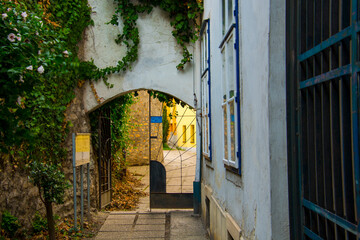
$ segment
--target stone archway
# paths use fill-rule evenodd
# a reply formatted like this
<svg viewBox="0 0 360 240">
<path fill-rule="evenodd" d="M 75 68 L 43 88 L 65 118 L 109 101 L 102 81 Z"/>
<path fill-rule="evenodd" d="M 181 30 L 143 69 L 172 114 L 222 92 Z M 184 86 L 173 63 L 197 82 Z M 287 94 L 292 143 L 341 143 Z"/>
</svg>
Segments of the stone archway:
<svg viewBox="0 0 360 240">
<path fill-rule="evenodd" d="M 86 112 L 90 112 L 99 107 L 103 104 L 125 93 L 136 90 L 143 89 L 147 89 L 159 91 L 169 94 L 193 106 L 193 82 L 195 74 L 195 68 L 190 64 L 182 71 L 177 71 L 176 66 L 182 58 L 182 51 L 171 34 L 172 30 L 169 17 L 162 10 L 155 8 L 150 14 L 140 16 L 137 22 L 140 34 L 140 41 L 138 61 L 132 66 L 132 70 L 130 70 L 125 73 L 114 74 L 109 77 L 109 83 L 114 84 L 114 88 L 108 88 L 101 80 L 93 85 L 98 96 L 102 101 L 98 103 L 89 84 L 85 85 L 84 100 L 84 107 Z M 92 18 L 95 24 L 86 31 L 84 39 L 80 46 L 81 57 L 85 60 L 89 60 L 93 59 L 95 64 L 101 68 L 116 65 L 117 61 L 124 55 L 126 50 L 124 46 L 117 45 L 114 40 L 121 30 L 114 26 L 106 24 L 114 13 L 114 7 L 107 1 L 97 1 L 93 0 L 89 2 L 93 10 Z M 188 48 L 192 52 L 192 48 Z"/>
<path fill-rule="evenodd" d="M 170 25 L 170 20 L 166 13 L 155 7 L 150 14 L 140 15 L 137 24 L 140 35 L 140 42 L 138 56 L 138 60 L 132 65 L 132 69 L 124 73 L 113 74 L 109 76 L 108 82 L 115 87 L 109 89 L 101 80 L 91 85 L 87 82 L 82 88 L 81 107 L 84 111 L 85 116 L 105 104 L 128 92 L 146 89 L 162 92 L 181 100 L 192 107 L 194 107 L 194 78 L 201 73 L 197 73 L 193 64 L 188 64 L 183 71 L 179 71 L 175 68 L 182 58 L 182 49 L 178 45 L 171 33 L 173 29 Z M 115 9 L 113 3 L 105 1 L 88 0 L 93 10 L 91 18 L 94 20 L 94 26 L 88 28 L 85 33 L 83 40 L 79 45 L 81 58 L 88 61 L 93 60 L 96 65 L 100 68 L 104 68 L 110 66 L 115 66 L 120 59 L 125 55 L 126 51 L 125 46 L 120 46 L 114 42 L 122 27 L 116 27 L 105 23 L 110 21 Z M 96 186 L 96 164 L 94 164 L 94 178 Z M 189 50 L 194 56 L 193 48 L 190 45 Z M 79 122 L 80 118 L 75 120 Z"/>
</svg>

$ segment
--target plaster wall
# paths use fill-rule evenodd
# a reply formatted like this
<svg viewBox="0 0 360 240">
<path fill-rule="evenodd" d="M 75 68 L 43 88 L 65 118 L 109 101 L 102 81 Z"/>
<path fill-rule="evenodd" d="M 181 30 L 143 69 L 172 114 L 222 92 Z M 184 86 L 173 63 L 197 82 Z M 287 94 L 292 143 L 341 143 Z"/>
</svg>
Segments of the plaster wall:
<svg viewBox="0 0 360 240">
<path fill-rule="evenodd" d="M 232 229 L 239 229 L 240 233 L 235 236 L 231 234 L 235 239 L 289 239 L 287 192 L 286 136 L 285 93 L 285 0 L 275 0 L 239 1 L 240 39 L 240 97 L 241 119 L 241 160 L 242 174 L 238 175 L 226 170 L 222 160 L 223 152 L 222 93 L 221 88 L 222 56 L 218 47 L 222 41 L 221 28 L 221 1 L 207 0 L 205 6 L 204 19 L 210 18 L 210 34 L 211 50 L 210 54 L 211 68 L 212 154 L 212 162 L 203 161 L 202 170 L 202 216 L 206 219 L 206 209 L 204 188 L 212 189 L 207 191 L 210 204 L 210 233 L 216 239 L 222 239 L 228 235 L 218 228 L 218 224 L 225 225 L 227 230 Z M 228 219 L 232 219 L 233 227 L 227 227 Z M 198 77 L 196 85 L 201 85 Z"/>
<path fill-rule="evenodd" d="M 140 89 L 148 89 L 155 90 L 167 93 L 180 99 L 193 107 L 193 68 L 190 63 L 183 72 L 176 70 L 176 66 L 180 61 L 182 57 L 182 50 L 177 44 L 171 33 L 172 29 L 168 15 L 163 11 L 155 7 L 150 14 L 141 14 L 137 22 L 140 34 L 140 44 L 139 48 L 138 61 L 132 66 L 132 70 L 125 73 L 112 74 L 109 78 L 109 83 L 114 84 L 114 88 L 109 88 L 101 81 L 95 82 L 95 88 L 99 98 L 103 98 L 103 104 L 111 100 L 124 93 Z M 81 45 L 82 56 L 84 60 L 89 60 L 93 59 L 96 65 L 101 68 L 109 66 L 114 66 L 126 54 L 126 48 L 115 43 L 116 36 L 120 33 L 122 26 L 118 27 L 105 24 L 110 21 L 115 11 L 114 0 L 95 1 L 97 0 L 88 0 L 93 10 L 92 17 L 94 21 L 94 26 L 87 29 L 84 35 L 84 39 Z M 85 110 L 89 112 L 101 106 L 97 102 L 88 83 L 84 95 Z M 193 51 L 190 45 L 190 52 Z"/>
</svg>

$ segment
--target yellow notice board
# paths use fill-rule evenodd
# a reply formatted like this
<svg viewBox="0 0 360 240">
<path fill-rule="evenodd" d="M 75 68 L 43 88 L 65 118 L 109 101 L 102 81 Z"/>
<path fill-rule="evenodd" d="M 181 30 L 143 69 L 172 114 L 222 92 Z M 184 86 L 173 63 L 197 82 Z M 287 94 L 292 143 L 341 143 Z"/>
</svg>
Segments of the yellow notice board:
<svg viewBox="0 0 360 240">
<path fill-rule="evenodd" d="M 75 148 L 76 152 L 75 157 L 75 166 L 78 166 L 89 163 L 90 161 L 90 133 L 77 133 L 75 137 Z"/>
</svg>

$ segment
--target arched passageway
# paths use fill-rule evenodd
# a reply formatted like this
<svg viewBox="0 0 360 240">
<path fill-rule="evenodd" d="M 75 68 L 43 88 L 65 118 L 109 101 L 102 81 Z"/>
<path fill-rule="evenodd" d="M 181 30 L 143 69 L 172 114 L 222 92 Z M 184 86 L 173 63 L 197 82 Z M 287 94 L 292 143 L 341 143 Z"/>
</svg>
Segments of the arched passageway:
<svg viewBox="0 0 360 240">
<path fill-rule="evenodd" d="M 83 107 L 86 113 L 90 113 L 104 105 L 121 96 L 128 93 L 145 89 L 162 92 L 181 100 L 190 106 L 195 108 L 194 93 L 194 77 L 200 75 L 195 72 L 195 67 L 191 63 L 187 65 L 184 70 L 179 71 L 175 68 L 182 58 L 182 49 L 179 47 L 171 33 L 173 28 L 170 25 L 170 20 L 166 13 L 158 9 L 154 9 L 149 15 L 139 16 L 137 23 L 140 35 L 140 42 L 138 55 L 138 59 L 133 65 L 131 70 L 123 73 L 109 75 L 108 82 L 114 86 L 110 89 L 102 80 L 92 84 L 86 83 L 84 87 L 83 98 Z M 123 55 L 124 56 L 126 50 L 124 46 L 120 46 L 113 41 L 123 29 L 107 24 L 109 16 L 114 15 L 114 8 L 109 7 L 109 4 L 105 1 L 88 1 L 93 9 L 92 19 L 94 20 L 95 25 L 86 30 L 84 40 L 80 45 L 81 57 L 85 60 L 93 60 L 98 67 L 103 68 L 116 65 Z M 190 53 L 194 53 L 192 46 L 189 46 Z"/>
<path fill-rule="evenodd" d="M 173 103 L 169 106 L 152 96 L 144 89 L 113 100 L 90 113 L 92 121 L 92 132 L 99 137 L 96 151 L 99 170 L 99 207 L 103 208 L 111 203 L 112 194 L 114 197 L 114 201 L 117 202 L 117 196 L 124 193 L 117 192 L 119 188 L 115 186 L 115 195 L 112 190 L 112 175 L 114 178 L 114 183 L 123 182 L 127 172 L 139 178 L 143 185 L 141 189 L 148 193 L 147 203 L 140 208 L 193 208 L 193 183 L 195 179 L 196 171 L 197 148 L 196 141 L 197 127 L 196 111 L 190 106 Z M 129 117 L 119 114 L 119 106 L 126 103 L 123 99 L 132 98 L 126 112 L 120 109 L 121 113 L 126 113 Z M 124 123 L 126 121 L 129 127 L 122 128 L 122 133 L 117 131 L 118 122 Z M 117 138 L 123 138 L 127 141 L 126 146 L 119 144 Z M 111 205 L 111 209 L 117 209 L 116 206 Z"/>
</svg>

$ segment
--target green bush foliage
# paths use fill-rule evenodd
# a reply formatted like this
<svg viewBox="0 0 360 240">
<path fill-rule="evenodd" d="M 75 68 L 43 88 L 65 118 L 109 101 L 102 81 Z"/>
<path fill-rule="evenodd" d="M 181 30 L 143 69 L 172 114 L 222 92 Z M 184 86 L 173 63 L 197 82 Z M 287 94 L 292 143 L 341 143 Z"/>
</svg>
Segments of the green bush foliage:
<svg viewBox="0 0 360 240">
<path fill-rule="evenodd" d="M 8 211 L 4 211 L 2 214 L 2 218 L 1 227 L 7 234 L 7 236 L 11 238 L 12 237 L 14 236 L 16 232 L 21 226 L 18 221 L 19 220 Z"/>
<path fill-rule="evenodd" d="M 47 229 L 47 222 L 46 218 L 42 217 L 40 213 L 38 212 L 37 211 L 32 221 L 32 226 L 34 234 L 35 233 L 39 233 Z"/>
<path fill-rule="evenodd" d="M 72 186 L 66 181 L 64 173 L 62 172 L 62 168 L 60 164 L 49 164 L 41 162 L 35 161 L 30 164 L 30 180 L 34 185 L 38 187 L 41 196 L 44 202 L 48 201 L 49 202 L 53 202 L 59 204 L 63 203 L 63 197 L 66 189 Z"/>
<path fill-rule="evenodd" d="M 130 131 L 133 126 L 130 121 L 132 116 L 130 115 L 131 109 L 131 105 L 136 101 L 133 93 L 129 93 L 124 95 L 123 95 L 107 104 L 106 104 L 97 110 L 91 113 L 90 118 L 91 122 L 92 136 L 92 143 L 94 148 L 94 152 L 97 153 L 98 151 L 98 131 L 97 133 L 98 125 L 98 117 L 100 113 L 101 109 L 110 108 L 111 128 L 111 140 L 112 168 L 114 176 L 118 179 L 122 179 L 122 178 L 126 172 L 127 162 L 126 163 L 125 153 L 127 149 L 131 144 L 131 140 L 129 136 Z"/>
</svg>

